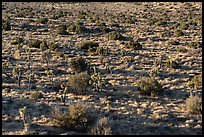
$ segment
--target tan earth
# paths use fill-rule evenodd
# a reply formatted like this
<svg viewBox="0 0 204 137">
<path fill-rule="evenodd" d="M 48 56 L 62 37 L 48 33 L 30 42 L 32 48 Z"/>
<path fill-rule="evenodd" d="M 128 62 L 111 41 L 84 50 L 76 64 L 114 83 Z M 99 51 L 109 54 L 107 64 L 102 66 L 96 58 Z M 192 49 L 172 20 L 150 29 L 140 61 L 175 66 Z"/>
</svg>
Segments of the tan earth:
<svg viewBox="0 0 204 137">
<path fill-rule="evenodd" d="M 135 135 L 202 135 L 202 114 L 195 115 L 186 113 L 185 99 L 189 97 L 191 90 L 194 95 L 202 96 L 202 88 L 193 89 L 188 87 L 187 84 L 193 77 L 202 73 L 202 47 L 196 49 L 187 46 L 192 42 L 200 42 L 202 46 L 202 2 L 92 2 L 80 3 L 56 2 L 52 3 L 42 2 L 2 2 L 2 18 L 6 15 L 10 18 L 11 30 L 8 31 L 2 30 L 2 62 L 9 62 L 9 67 L 5 70 L 9 77 L 3 71 L 2 76 L 2 135 L 9 135 L 32 134 L 39 135 L 57 135 L 90 134 L 90 131 L 83 132 L 69 131 L 60 127 L 56 126 L 52 115 L 55 110 L 65 108 L 69 105 L 77 102 L 81 103 L 92 110 L 97 117 L 107 116 L 111 121 L 111 128 L 114 135 L 128 134 Z M 66 94 L 66 100 L 65 105 L 60 99 L 62 94 L 61 90 L 52 89 L 49 80 L 51 79 L 45 74 L 46 67 L 46 63 L 42 61 L 40 48 L 32 48 L 31 53 L 31 67 L 36 76 L 33 86 L 28 92 L 28 80 L 25 76 L 28 72 L 25 48 L 27 47 L 30 39 L 46 40 L 50 42 L 54 42 L 60 44 L 60 51 L 52 51 L 51 63 L 49 65 L 50 69 L 54 70 L 53 83 L 56 87 L 67 82 L 69 77 L 73 73 L 70 67 L 70 63 L 71 59 L 81 56 L 89 61 L 92 66 L 96 66 L 101 73 L 102 77 L 109 83 L 103 87 L 101 92 L 97 92 L 92 86 L 84 95 L 77 95 L 70 92 Z M 180 65 L 179 69 L 168 68 L 163 65 L 156 78 L 162 85 L 163 89 L 161 95 L 155 96 L 149 96 L 141 95 L 137 89 L 135 81 L 148 76 L 150 71 L 154 66 L 156 58 L 160 60 L 161 56 L 164 60 L 169 59 L 175 60 Z M 78 34 L 74 33 L 66 35 L 58 35 L 55 28 L 60 24 L 64 24 L 69 25 L 76 20 L 80 20 L 90 32 Z M 125 38 L 125 40 L 108 40 L 105 33 L 98 31 L 97 21 L 92 23 L 91 18 L 93 14 L 99 17 L 98 22 L 105 22 L 108 28 L 120 32 Z M 100 45 L 109 49 L 108 54 L 105 56 L 87 52 L 78 48 L 78 44 L 83 41 L 95 41 Z M 19 87 L 16 79 L 12 75 L 12 70 L 18 64 L 22 65 L 25 69 L 22 75 L 21 87 Z M 184 36 L 176 36 L 174 25 L 179 22 L 186 19 L 186 23 L 192 21 L 193 23 L 189 25 L 187 29 L 182 29 Z M 26 120 L 29 124 L 28 132 L 25 132 L 22 118 L 20 116 L 19 111 L 23 106 L 27 106 Z M 17 45 L 10 44 L 18 35 L 27 41 L 23 43 L 22 51 L 21 55 L 16 49 Z M 131 39 L 139 41 L 143 48 L 139 50 L 126 49 L 126 44 Z M 30 97 L 31 93 L 37 91 L 43 93 L 43 98 L 35 100 Z M 163 25 L 159 25 L 153 22 L 153 18 L 163 18 L 167 20 L 167 24 Z M 120 16 L 124 16 L 133 19 L 134 23 L 123 22 Z M 37 22 L 38 18 L 46 17 L 50 20 L 44 24 Z M 110 74 L 103 64 L 108 64 L 113 67 L 112 74 Z M 63 11 L 63 16 L 55 19 L 51 17 L 58 12 Z M 109 95 L 111 98 L 111 107 L 109 112 L 106 102 Z M 77 16 L 81 12 L 87 12 L 85 19 L 81 19 Z M 180 52 L 176 50 L 181 47 L 185 47 L 187 52 Z M 21 28 L 23 24 L 27 24 L 31 30 Z M 177 45 L 171 44 L 172 40 L 179 42 Z M 126 51 L 126 55 L 120 54 L 122 49 Z M 68 57 L 60 57 L 59 52 Z M 19 11 L 24 11 L 21 17 Z M 120 26 L 113 26 L 114 22 Z"/>
</svg>

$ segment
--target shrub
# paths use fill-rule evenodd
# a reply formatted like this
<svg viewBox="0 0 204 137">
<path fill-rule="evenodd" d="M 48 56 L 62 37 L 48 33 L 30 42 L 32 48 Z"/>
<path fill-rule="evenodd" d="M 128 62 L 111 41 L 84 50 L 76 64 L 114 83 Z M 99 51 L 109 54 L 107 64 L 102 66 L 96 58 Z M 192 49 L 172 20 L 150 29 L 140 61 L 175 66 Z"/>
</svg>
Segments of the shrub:
<svg viewBox="0 0 204 137">
<path fill-rule="evenodd" d="M 60 45 L 56 43 L 52 43 L 49 45 L 49 49 L 52 51 L 59 51 L 60 47 Z"/>
<path fill-rule="evenodd" d="M 89 127 L 89 125 L 93 122 L 94 118 L 90 116 L 92 115 L 91 114 L 89 110 L 85 107 L 79 104 L 75 104 L 73 105 L 69 105 L 68 107 L 68 111 L 70 112 L 57 112 L 54 116 L 55 121 L 56 119 L 56 124 L 69 130 L 82 131 L 86 131 Z"/>
<path fill-rule="evenodd" d="M 166 67 L 177 69 L 181 68 L 180 67 L 178 63 L 177 62 L 170 59 L 168 60 L 166 60 Z"/>
<path fill-rule="evenodd" d="M 186 110 L 188 114 L 201 114 L 202 110 L 202 99 L 200 97 L 191 95 L 190 94 L 189 98 L 186 99 Z"/>
<path fill-rule="evenodd" d="M 191 48 L 198 49 L 198 48 L 202 48 L 202 43 L 198 42 L 190 42 L 188 46 Z"/>
<path fill-rule="evenodd" d="M 11 44 L 15 45 L 19 44 L 18 45 L 24 42 L 23 38 L 17 37 L 14 39 L 15 40 L 11 42 Z"/>
<path fill-rule="evenodd" d="M 11 29 L 11 27 L 9 17 L 4 17 L 2 20 L 2 29 L 6 31 L 12 30 Z"/>
<path fill-rule="evenodd" d="M 124 40 L 124 37 L 118 32 L 109 32 L 106 36 L 108 40 Z"/>
<path fill-rule="evenodd" d="M 183 36 L 184 35 L 183 31 L 182 31 L 178 29 L 175 31 L 176 36 Z"/>
<path fill-rule="evenodd" d="M 179 45 L 179 42 L 175 40 L 170 40 L 169 39 L 168 44 L 175 45 Z"/>
<path fill-rule="evenodd" d="M 179 29 L 183 30 L 187 30 L 189 26 L 189 25 L 185 23 L 181 23 L 179 27 Z"/>
<path fill-rule="evenodd" d="M 178 48 L 177 49 L 178 52 L 186 53 L 188 50 L 187 49 L 183 47 L 180 47 Z"/>
<path fill-rule="evenodd" d="M 35 91 L 37 92 L 32 92 L 30 96 L 31 98 L 36 100 L 43 97 L 43 94 L 41 92 Z"/>
<path fill-rule="evenodd" d="M 91 134 L 96 135 L 112 135 L 112 130 L 110 126 L 110 122 L 108 118 L 106 117 L 101 117 L 97 122 L 95 126 L 91 129 Z"/>
<path fill-rule="evenodd" d="M 81 57 L 80 58 L 72 59 L 70 65 L 73 70 L 78 73 L 81 72 L 86 71 L 88 69 L 88 65 L 86 59 L 85 59 Z"/>
<path fill-rule="evenodd" d="M 80 49 L 91 50 L 93 48 L 99 47 L 99 44 L 95 42 L 91 41 L 86 41 L 79 44 Z"/>
<path fill-rule="evenodd" d="M 40 44 L 40 49 L 43 51 L 48 50 L 46 49 L 50 49 L 49 48 L 48 44 L 46 40 L 43 40 Z"/>
<path fill-rule="evenodd" d="M 29 44 L 30 49 L 31 47 L 34 48 L 40 48 L 41 41 L 36 39 L 32 40 L 31 40 Z"/>
<path fill-rule="evenodd" d="M 68 35 L 69 33 L 65 30 L 67 30 L 67 26 L 65 25 L 59 25 L 57 29 L 57 34 L 62 35 Z"/>
<path fill-rule="evenodd" d="M 155 79 L 148 77 L 145 78 L 140 80 L 139 79 L 136 83 L 136 87 L 137 85 L 138 90 L 141 94 L 148 95 L 157 95 L 158 93 L 162 88 L 161 84 Z"/>
<path fill-rule="evenodd" d="M 69 77 L 69 80 L 68 85 L 73 89 L 74 93 L 78 94 L 82 94 L 85 93 L 85 92 L 87 89 L 89 85 L 90 76 L 86 73 L 88 72 L 82 72 L 80 73 L 76 73 L 76 74 Z"/>
<path fill-rule="evenodd" d="M 158 21 L 157 24 L 158 25 L 160 26 L 168 24 L 167 23 L 167 21 L 163 19 L 162 19 Z"/>
<path fill-rule="evenodd" d="M 194 87 L 195 89 L 203 87 L 202 86 L 202 75 L 199 75 L 195 76 L 190 82 L 189 81 L 187 85 L 190 87 Z"/>
<path fill-rule="evenodd" d="M 69 32 L 74 32 L 79 34 L 80 33 L 85 33 L 87 29 L 86 28 L 83 24 L 84 23 L 77 22 L 72 23 L 67 29 Z"/>
<path fill-rule="evenodd" d="M 42 18 L 38 19 L 38 22 L 44 24 L 48 22 L 48 18 Z"/>
<path fill-rule="evenodd" d="M 129 41 L 126 47 L 131 49 L 138 50 L 142 49 L 142 46 L 139 42 L 131 40 L 132 41 Z"/>
</svg>

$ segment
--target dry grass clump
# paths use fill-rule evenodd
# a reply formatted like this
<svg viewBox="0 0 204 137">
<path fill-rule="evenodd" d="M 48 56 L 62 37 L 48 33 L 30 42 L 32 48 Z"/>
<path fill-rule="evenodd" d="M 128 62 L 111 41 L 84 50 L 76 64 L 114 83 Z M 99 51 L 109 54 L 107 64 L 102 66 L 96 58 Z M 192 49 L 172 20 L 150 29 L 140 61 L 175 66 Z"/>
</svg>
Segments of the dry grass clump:
<svg viewBox="0 0 204 137">
<path fill-rule="evenodd" d="M 162 86 L 157 80 L 150 77 L 145 77 L 147 78 L 144 78 L 140 80 L 137 81 L 136 84 L 137 87 L 139 92 L 142 94 L 147 95 L 157 95 L 158 93 L 162 88 Z"/>
<path fill-rule="evenodd" d="M 175 35 L 179 37 L 179 36 L 183 36 L 184 34 L 184 32 L 178 29 L 175 31 Z"/>
<path fill-rule="evenodd" d="M 194 87 L 195 89 L 203 87 L 202 86 L 202 75 L 199 75 L 195 76 L 190 82 L 189 81 L 187 85 L 190 87 Z"/>
<path fill-rule="evenodd" d="M 91 134 L 94 135 L 112 135 L 112 130 L 110 126 L 110 120 L 106 117 L 101 117 L 97 122 L 95 126 L 91 129 Z"/>
<path fill-rule="evenodd" d="M 186 112 L 189 114 L 201 114 L 202 110 L 202 99 L 196 95 L 197 96 L 190 95 L 189 98 L 186 99 Z"/>
<path fill-rule="evenodd" d="M 32 40 L 31 40 L 29 44 L 30 49 L 31 47 L 34 48 L 40 48 L 41 41 L 36 39 Z"/>
<path fill-rule="evenodd" d="M 88 30 L 87 29 L 84 25 L 83 23 L 79 22 L 74 22 L 67 28 L 68 32 L 74 32 L 78 34 L 83 33 L 84 33 Z"/>
<path fill-rule="evenodd" d="M 87 90 L 88 86 L 89 88 L 89 84 L 90 76 L 86 73 L 88 72 L 82 72 L 80 73 L 76 73 L 76 74 L 69 77 L 69 80 L 68 85 L 72 88 L 74 93 L 79 94 L 84 94 Z"/>
</svg>

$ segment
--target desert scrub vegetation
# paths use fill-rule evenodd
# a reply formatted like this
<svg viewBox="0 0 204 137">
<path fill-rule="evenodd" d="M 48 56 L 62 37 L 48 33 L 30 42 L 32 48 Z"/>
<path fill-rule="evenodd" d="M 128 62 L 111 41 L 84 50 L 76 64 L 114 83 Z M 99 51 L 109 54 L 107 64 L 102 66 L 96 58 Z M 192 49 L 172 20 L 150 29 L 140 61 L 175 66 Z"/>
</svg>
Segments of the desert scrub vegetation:
<svg viewBox="0 0 204 137">
<path fill-rule="evenodd" d="M 179 29 L 176 29 L 178 30 L 174 30 L 176 31 L 174 32 L 176 36 L 178 36 L 179 37 L 184 35 L 184 32 Z"/>
<path fill-rule="evenodd" d="M 126 46 L 126 48 L 135 50 L 139 50 L 142 49 L 142 46 L 139 42 L 131 40 L 131 41 L 128 42 Z"/>
<path fill-rule="evenodd" d="M 97 122 L 96 124 L 91 130 L 90 134 L 93 135 L 112 135 L 113 134 L 112 131 L 110 124 L 110 121 L 108 117 L 100 117 Z"/>
<path fill-rule="evenodd" d="M 198 89 L 196 88 L 201 88 L 202 86 L 202 75 L 200 74 L 201 75 L 194 76 L 191 81 L 190 80 L 187 84 L 188 87 Z"/>
<path fill-rule="evenodd" d="M 90 112 L 87 107 L 80 105 L 82 104 L 76 103 L 76 104 L 70 105 L 68 107 L 68 112 L 54 112 L 53 117 L 55 120 L 55 122 L 58 126 L 63 127 L 68 130 L 81 131 L 86 131 L 89 127 L 94 121 L 94 116 L 93 118 Z"/>
<path fill-rule="evenodd" d="M 106 36 L 107 39 L 110 40 L 124 40 L 124 37 L 118 32 L 112 31 L 114 32 L 109 32 Z"/>
<path fill-rule="evenodd" d="M 162 86 L 157 80 L 150 77 L 145 77 L 140 80 L 136 81 L 136 85 L 138 90 L 141 94 L 148 95 L 154 95 L 152 96 L 158 95 L 159 91 L 162 90 Z"/>
<path fill-rule="evenodd" d="M 180 52 L 185 53 L 189 51 L 184 47 L 179 47 L 178 49 L 177 47 L 177 52 Z"/>
<path fill-rule="evenodd" d="M 70 63 L 71 69 L 75 72 L 79 73 L 85 71 L 89 70 L 88 69 L 88 64 L 86 60 L 87 59 L 85 59 L 81 57 L 73 59 L 72 59 Z"/>
<path fill-rule="evenodd" d="M 58 33 L 56 34 L 63 35 L 68 35 L 69 33 L 67 31 L 67 26 L 63 24 L 61 25 L 59 25 L 56 31 Z"/>
<path fill-rule="evenodd" d="M 11 44 L 16 45 L 18 44 L 19 45 L 24 42 L 24 39 L 21 37 L 16 37 L 11 43 Z"/>
<path fill-rule="evenodd" d="M 40 48 L 41 41 L 37 39 L 32 39 L 34 40 L 30 40 L 29 45 L 30 48 Z"/>
<path fill-rule="evenodd" d="M 197 95 L 195 96 L 191 94 L 189 97 L 189 98 L 186 99 L 186 112 L 189 114 L 201 114 L 202 110 L 202 98 L 198 97 Z"/>
<path fill-rule="evenodd" d="M 87 32 L 87 29 L 84 25 L 84 24 L 78 21 L 77 21 L 75 22 L 74 22 L 67 28 L 68 32 L 74 32 L 78 34 Z"/>
<path fill-rule="evenodd" d="M 170 40 L 169 39 L 168 44 L 173 45 L 179 45 L 179 42 L 175 40 Z"/>
<path fill-rule="evenodd" d="M 202 48 L 202 43 L 200 42 L 190 42 L 188 46 L 189 47 L 195 49 Z"/>
<path fill-rule="evenodd" d="M 97 42 L 91 41 L 84 41 L 80 43 L 79 44 L 79 48 L 82 49 L 91 51 L 94 50 L 95 51 L 98 46 L 99 48 L 99 44 Z"/>
<path fill-rule="evenodd" d="M 8 16 L 3 16 L 2 23 L 2 30 L 8 31 L 11 30 L 10 19 Z"/>
<path fill-rule="evenodd" d="M 43 97 L 43 94 L 41 92 L 37 91 L 33 92 L 32 92 L 30 96 L 30 98 L 34 99 L 35 100 L 39 99 Z"/>
<path fill-rule="evenodd" d="M 40 18 L 36 21 L 43 24 L 45 24 L 50 20 L 47 18 Z"/>
<path fill-rule="evenodd" d="M 179 69 L 180 67 L 178 63 L 177 62 L 170 59 L 167 59 L 166 62 L 166 67 L 175 69 Z"/>
<path fill-rule="evenodd" d="M 69 77 L 68 86 L 70 86 L 74 93 L 79 94 L 84 94 L 87 90 L 90 85 L 89 83 L 90 77 L 87 73 L 88 72 L 80 72 L 82 73 L 77 73 Z"/>
</svg>

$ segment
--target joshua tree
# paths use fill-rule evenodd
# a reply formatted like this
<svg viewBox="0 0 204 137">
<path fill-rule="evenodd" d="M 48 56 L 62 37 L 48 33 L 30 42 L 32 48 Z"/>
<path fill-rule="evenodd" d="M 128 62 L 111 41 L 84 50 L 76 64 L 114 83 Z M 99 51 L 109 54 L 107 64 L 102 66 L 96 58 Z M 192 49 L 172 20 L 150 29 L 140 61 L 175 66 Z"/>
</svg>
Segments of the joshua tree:
<svg viewBox="0 0 204 137">
<path fill-rule="evenodd" d="M 46 70 L 46 74 L 48 75 L 51 86 L 52 84 L 52 90 L 53 88 L 53 70 Z"/>
<path fill-rule="evenodd" d="M 29 125 L 30 124 L 26 123 L 25 118 L 26 110 L 26 106 L 22 107 L 24 108 L 19 109 L 20 116 L 22 117 L 24 125 L 24 129 L 26 133 L 28 131 L 28 127 Z"/>
<path fill-rule="evenodd" d="M 20 87 L 21 82 L 20 84 L 21 80 L 22 70 L 23 69 L 21 65 L 17 65 L 13 70 L 13 76 L 16 77 L 17 77 L 18 81 L 18 86 Z"/>
</svg>

